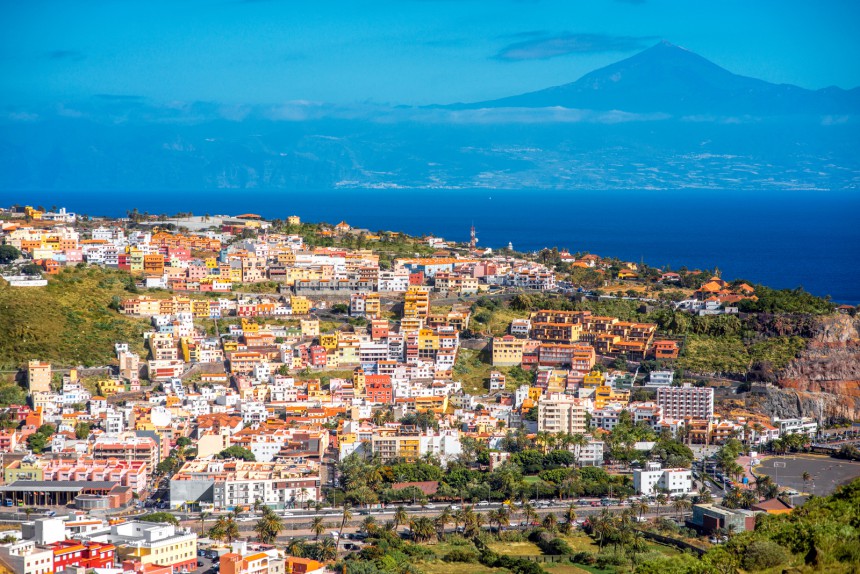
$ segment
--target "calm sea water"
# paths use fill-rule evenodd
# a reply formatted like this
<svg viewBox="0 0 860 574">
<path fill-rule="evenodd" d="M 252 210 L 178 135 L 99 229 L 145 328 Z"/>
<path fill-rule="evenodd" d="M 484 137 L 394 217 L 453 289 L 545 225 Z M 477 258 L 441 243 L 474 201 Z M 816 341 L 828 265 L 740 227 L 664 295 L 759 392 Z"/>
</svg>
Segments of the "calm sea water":
<svg viewBox="0 0 860 574">
<path fill-rule="evenodd" d="M 255 212 L 270 218 L 283 218 L 294 213 L 308 221 L 349 222 L 352 226 L 436 235 L 451 240 L 468 241 L 470 225 L 476 225 L 480 246 L 499 248 L 511 242 L 516 250 L 527 251 L 554 246 L 658 265 L 695 268 L 720 267 L 725 278 L 742 278 L 780 288 L 802 287 L 820 296 L 829 295 L 838 302 L 860 304 L 860 193 L 828 192 L 643 191 L 583 191 L 435 190 L 355 190 L 294 192 L 245 190 L 193 192 L 32 192 L 15 194 L 0 192 L 2 204 L 20 203 L 63 206 L 83 214 L 120 216 L 133 207 L 153 213 L 188 211 L 198 214 Z"/>
</svg>

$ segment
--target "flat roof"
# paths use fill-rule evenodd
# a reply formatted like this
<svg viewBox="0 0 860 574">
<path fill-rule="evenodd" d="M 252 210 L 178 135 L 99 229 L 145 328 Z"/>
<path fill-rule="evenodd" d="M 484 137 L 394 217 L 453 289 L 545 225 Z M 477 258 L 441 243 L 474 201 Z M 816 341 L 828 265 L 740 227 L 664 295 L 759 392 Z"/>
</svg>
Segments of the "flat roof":
<svg viewBox="0 0 860 574">
<path fill-rule="evenodd" d="M 20 481 L 20 480 L 4 486 L 0 486 L 0 492 L 14 492 L 29 491 L 52 492 L 79 491 L 86 488 L 97 489 L 104 489 L 109 490 L 119 483 L 108 481 Z"/>
</svg>

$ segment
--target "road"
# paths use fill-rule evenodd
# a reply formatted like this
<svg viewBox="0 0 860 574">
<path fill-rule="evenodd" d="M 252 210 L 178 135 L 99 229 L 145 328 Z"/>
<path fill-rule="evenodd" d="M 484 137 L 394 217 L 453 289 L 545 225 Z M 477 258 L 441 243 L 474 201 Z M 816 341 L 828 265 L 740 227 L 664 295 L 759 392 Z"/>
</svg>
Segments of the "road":
<svg viewBox="0 0 860 574">
<path fill-rule="evenodd" d="M 277 511 L 284 519 L 285 532 L 290 532 L 292 537 L 309 537 L 314 535 L 310 530 L 313 519 L 318 516 L 323 517 L 327 532 L 338 530 L 342 519 L 341 511 L 334 508 L 327 508 L 317 511 L 292 510 Z M 352 518 L 348 523 L 345 532 L 356 532 L 362 521 L 368 516 L 373 516 L 380 524 L 393 519 L 397 506 L 390 506 L 383 509 L 352 509 Z M 423 507 L 419 505 L 404 505 L 409 516 L 438 516 L 447 506 L 454 509 L 464 507 L 459 504 L 449 505 L 440 502 Z M 630 505 L 596 506 L 575 505 L 578 520 L 599 513 L 606 507 L 613 513 L 619 513 Z M 568 501 L 557 501 L 549 506 L 534 508 L 540 518 L 552 512 L 559 518 L 570 505 Z M 248 512 L 238 517 L 238 526 L 243 535 L 253 533 L 253 528 L 259 516 Z M 200 531 L 199 515 L 194 513 L 171 512 L 185 525 Z M 482 504 L 471 505 L 475 513 L 485 513 L 490 510 L 502 508 L 503 504 L 494 502 Z M 669 516 L 674 512 L 670 505 L 658 510 L 656 504 L 651 503 L 652 511 L 645 514 L 646 517 L 661 516 Z M 524 520 L 519 506 L 513 506 L 511 525 L 518 524 Z M 206 524 L 207 528 L 212 526 L 220 515 L 214 514 L 207 519 Z"/>
</svg>

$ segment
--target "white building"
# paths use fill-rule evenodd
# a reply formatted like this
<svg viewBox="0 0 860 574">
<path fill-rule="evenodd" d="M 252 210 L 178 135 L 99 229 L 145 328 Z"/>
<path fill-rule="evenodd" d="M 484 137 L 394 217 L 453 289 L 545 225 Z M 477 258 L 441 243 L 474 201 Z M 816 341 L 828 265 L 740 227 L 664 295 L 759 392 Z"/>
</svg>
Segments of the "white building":
<svg viewBox="0 0 860 574">
<path fill-rule="evenodd" d="M 652 371 L 649 376 L 649 382 L 644 386 L 649 387 L 670 387 L 673 383 L 674 375 L 674 371 Z"/>
<path fill-rule="evenodd" d="M 773 419 L 774 425 L 778 427 L 780 436 L 788 434 L 804 434 L 811 437 L 815 436 L 818 431 L 818 424 L 814 419 L 805 417 L 800 418 L 781 419 L 777 417 Z"/>
<path fill-rule="evenodd" d="M 678 419 L 689 417 L 699 419 L 706 419 L 712 417 L 714 412 L 714 389 L 709 387 L 694 387 L 686 383 L 683 387 L 662 387 L 657 389 L 657 405 L 662 408 L 664 417 Z"/>
<path fill-rule="evenodd" d="M 690 470 L 681 468 L 663 469 L 658 462 L 648 462 L 643 469 L 634 469 L 633 482 L 637 494 L 653 495 L 666 490 L 670 496 L 677 496 L 693 493 L 692 474 Z"/>
<path fill-rule="evenodd" d="M 538 431 L 575 434 L 584 434 L 586 430 L 586 414 L 593 410 L 593 402 L 589 399 L 581 399 L 558 393 L 551 393 L 538 402 Z"/>
</svg>

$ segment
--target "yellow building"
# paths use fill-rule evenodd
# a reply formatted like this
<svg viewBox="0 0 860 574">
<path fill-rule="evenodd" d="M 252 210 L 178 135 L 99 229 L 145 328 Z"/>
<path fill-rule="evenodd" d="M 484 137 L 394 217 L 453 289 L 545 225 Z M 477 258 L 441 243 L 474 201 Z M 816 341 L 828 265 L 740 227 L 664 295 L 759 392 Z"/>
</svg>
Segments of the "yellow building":
<svg viewBox="0 0 860 574">
<path fill-rule="evenodd" d="M 129 560 L 138 561 L 143 565 L 167 564 L 173 566 L 176 571 L 192 571 L 196 569 L 197 557 L 197 535 L 189 530 L 168 524 L 151 523 L 130 521 L 111 526 L 111 531 L 122 541 L 116 542 L 117 554 L 121 561 Z"/>
<path fill-rule="evenodd" d="M 288 216 L 287 221 L 288 225 L 293 226 L 299 226 L 301 223 L 300 217 L 296 215 L 290 215 L 292 216 Z"/>
<path fill-rule="evenodd" d="M 598 371 L 592 371 L 584 377 L 582 385 L 585 387 L 597 387 L 605 385 L 606 377 L 602 372 Z"/>
<path fill-rule="evenodd" d="M 326 349 L 327 353 L 335 350 L 338 346 L 338 334 L 336 333 L 322 334 L 319 337 L 319 344 Z"/>
<path fill-rule="evenodd" d="M 28 384 L 30 392 L 50 392 L 51 388 L 52 370 L 50 363 L 34 360 L 28 361 Z"/>
<path fill-rule="evenodd" d="M 429 351 L 438 350 L 440 347 L 440 343 L 439 336 L 431 329 L 425 329 L 427 328 L 419 330 L 418 338 L 418 347 L 419 351 Z"/>
<path fill-rule="evenodd" d="M 522 364 L 525 340 L 516 338 L 510 335 L 492 339 L 492 366 L 513 366 Z"/>
<path fill-rule="evenodd" d="M 429 314 L 429 293 L 426 287 L 419 286 L 410 286 L 405 294 L 404 309 L 404 318 L 426 318 Z"/>
<path fill-rule="evenodd" d="M 311 302 L 308 298 L 301 296 L 292 296 L 291 299 L 291 303 L 292 313 L 295 315 L 306 315 L 310 313 L 311 307 Z"/>
<path fill-rule="evenodd" d="M 249 320 L 245 318 L 241 318 L 241 326 L 243 333 L 258 333 L 260 329 L 260 325 L 257 323 Z"/>
<path fill-rule="evenodd" d="M 319 319 L 301 319 L 300 321 L 301 333 L 302 337 L 318 337 L 320 333 L 319 326 Z"/>
<path fill-rule="evenodd" d="M 602 385 L 595 388 L 595 392 L 593 398 L 595 409 L 603 409 L 610 403 L 620 403 L 624 405 L 629 404 L 630 394 L 630 390 L 617 390 L 608 385 Z"/>
<path fill-rule="evenodd" d="M 192 303 L 192 313 L 195 318 L 209 318 L 210 314 L 210 305 L 209 301 L 203 300 L 193 300 Z"/>
<path fill-rule="evenodd" d="M 104 379 L 96 382 L 96 387 L 100 396 L 107 397 L 121 392 L 125 392 L 126 388 L 124 384 L 121 381 L 112 379 Z"/>
</svg>

